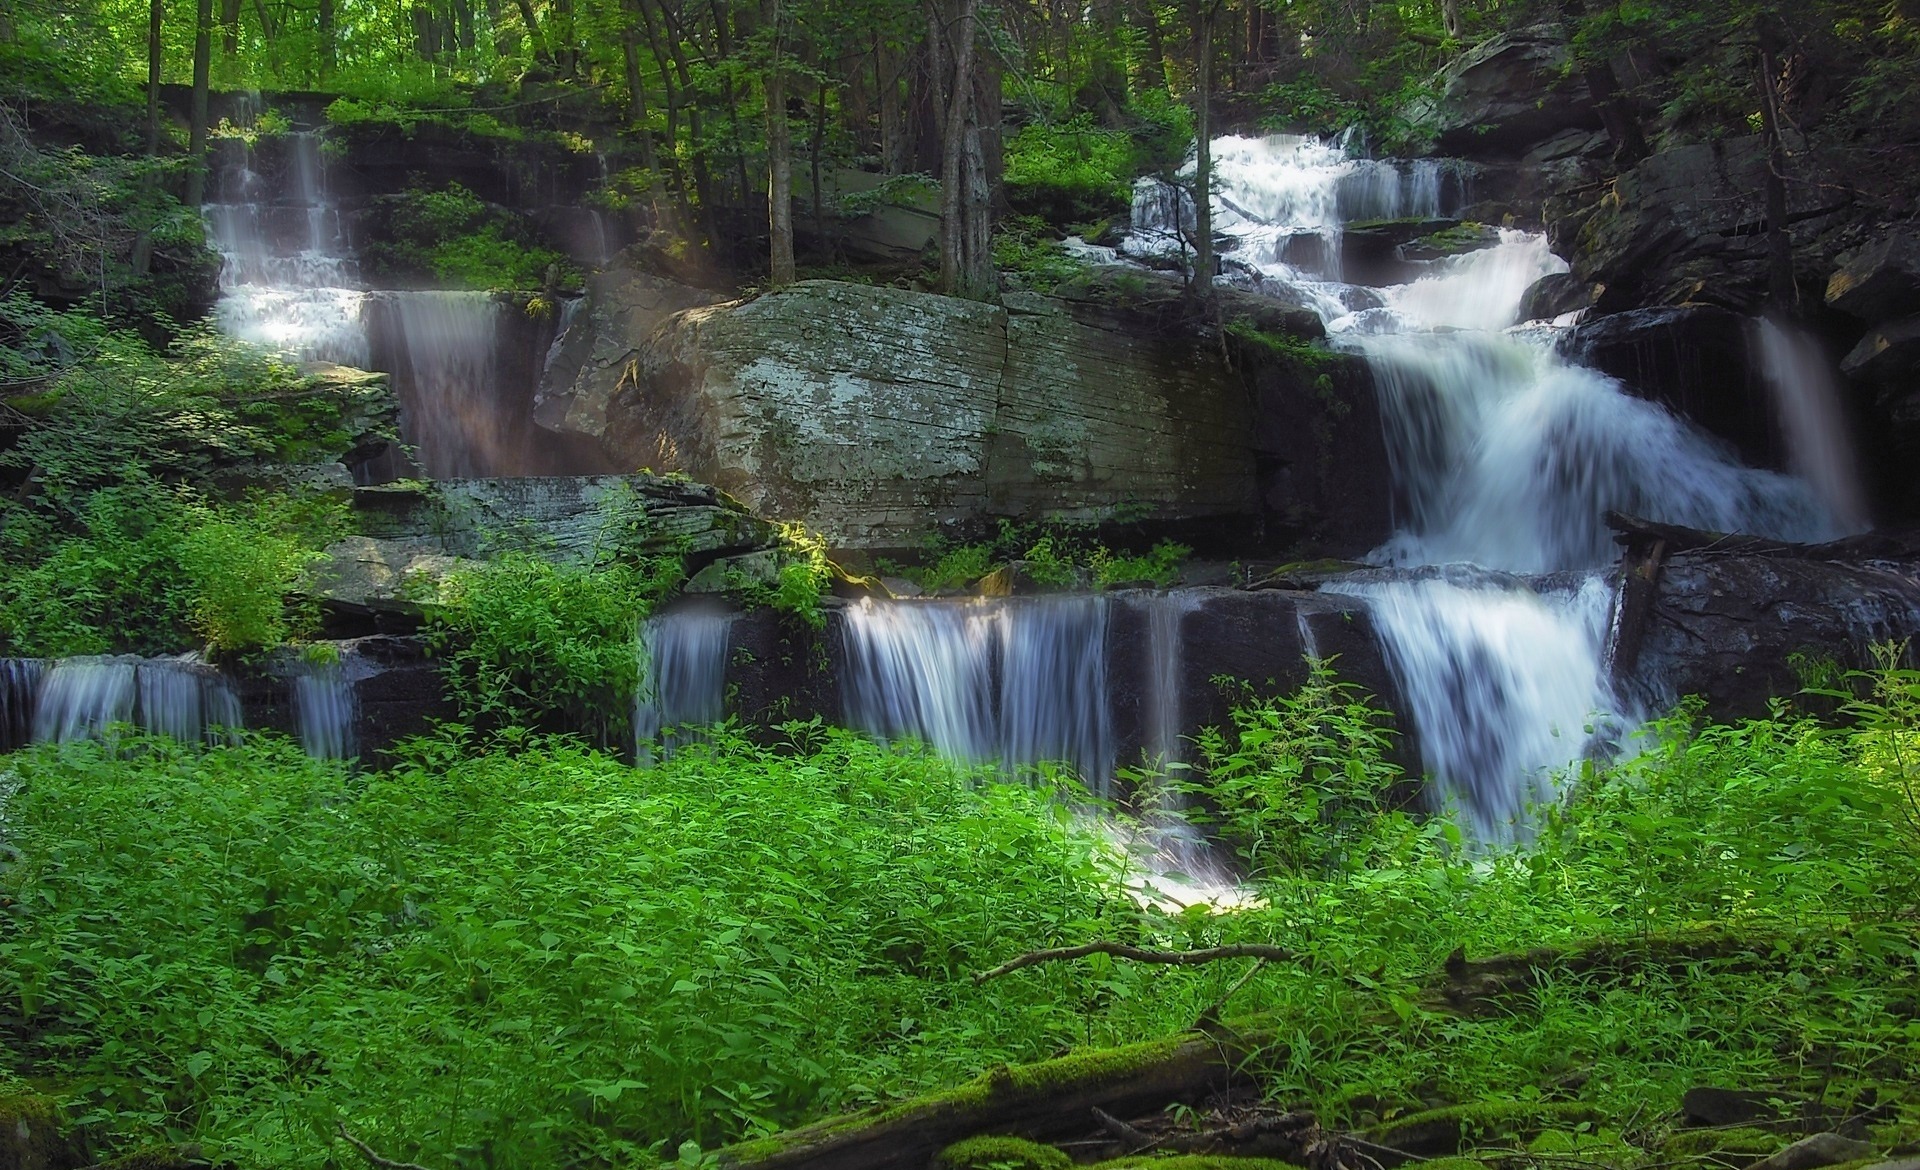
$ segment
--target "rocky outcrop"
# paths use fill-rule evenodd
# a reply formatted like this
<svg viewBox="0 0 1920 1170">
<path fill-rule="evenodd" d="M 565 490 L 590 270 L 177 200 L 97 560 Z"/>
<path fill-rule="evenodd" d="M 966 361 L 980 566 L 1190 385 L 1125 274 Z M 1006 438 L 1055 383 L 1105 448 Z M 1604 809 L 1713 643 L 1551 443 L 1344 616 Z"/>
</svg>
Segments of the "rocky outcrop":
<svg viewBox="0 0 1920 1170">
<path fill-rule="evenodd" d="M 1763 372 L 1750 353 L 1748 318 L 1715 306 L 1689 305 L 1651 308 L 1588 319 L 1564 337 L 1562 343 L 1575 361 L 1615 377 L 1633 394 L 1658 403 L 1731 443 L 1747 465 L 1785 468 L 1787 451 L 1775 421 Z"/>
<path fill-rule="evenodd" d="M 520 549 L 565 562 L 583 562 L 598 556 L 677 555 L 689 573 L 721 577 L 731 564 L 752 570 L 778 546 L 773 528 L 710 486 L 638 473 L 626 476 L 541 477 L 403 482 L 357 489 L 352 496 L 358 534 L 329 548 L 329 560 L 317 569 L 310 589 L 326 605 L 335 635 L 411 630 L 417 624 L 418 606 L 408 599 L 433 580 L 506 549 Z"/>
<path fill-rule="evenodd" d="M 1533 145 L 1564 130 L 1599 130 L 1601 123 L 1582 78 L 1570 68 L 1570 50 L 1562 32 L 1553 26 L 1543 25 L 1490 38 L 1449 65 L 1436 79 L 1440 95 L 1420 117 L 1444 153 L 1517 157 Z"/>
<path fill-rule="evenodd" d="M 1825 300 L 1830 307 L 1858 318 L 1876 322 L 1920 310 L 1920 231 L 1910 227 L 1886 232 L 1855 251 L 1840 257 L 1840 265 L 1827 282 Z"/>
<path fill-rule="evenodd" d="M 1623 604 L 1612 653 L 1622 696 L 1657 711 L 1685 694 L 1702 696 L 1708 716 L 1724 720 L 1765 717 L 1774 698 L 1793 695 L 1815 678 L 1832 686 L 1841 671 L 1874 666 L 1876 644 L 1902 643 L 1920 633 L 1920 543 L 1908 538 L 1870 536 L 1818 547 L 1787 546 L 1746 538 L 1653 529 L 1628 534 L 1629 580 L 1650 583 L 1645 606 Z"/>
<path fill-rule="evenodd" d="M 1556 250 L 1569 258 L 1577 277 L 1603 286 L 1597 306 L 1606 311 L 1688 302 L 1712 303 L 1750 312 L 1766 295 L 1768 265 L 1764 193 L 1768 166 L 1763 138 L 1755 135 L 1671 148 L 1652 155 L 1606 185 L 1598 199 L 1570 197 L 1549 201 L 1546 214 Z M 1789 228 L 1799 269 L 1823 279 L 1843 241 L 1850 199 L 1846 186 L 1822 171 L 1810 152 L 1795 148 L 1788 163 L 1795 181 L 1787 184 Z"/>
<path fill-rule="evenodd" d="M 645 339 L 623 334 L 619 307 L 592 310 L 614 333 L 590 344 L 606 357 L 555 377 L 572 388 L 564 423 L 595 435 L 624 461 L 714 482 L 764 515 L 804 519 L 844 549 L 917 547 L 931 534 L 997 518 L 1103 520 L 1123 508 L 1152 521 L 1233 521 L 1243 534 L 1262 514 L 1247 390 L 1220 356 L 1166 314 L 1012 292 L 1001 306 L 865 285 L 812 281 L 746 301 L 692 308 L 664 318 Z"/>
</svg>

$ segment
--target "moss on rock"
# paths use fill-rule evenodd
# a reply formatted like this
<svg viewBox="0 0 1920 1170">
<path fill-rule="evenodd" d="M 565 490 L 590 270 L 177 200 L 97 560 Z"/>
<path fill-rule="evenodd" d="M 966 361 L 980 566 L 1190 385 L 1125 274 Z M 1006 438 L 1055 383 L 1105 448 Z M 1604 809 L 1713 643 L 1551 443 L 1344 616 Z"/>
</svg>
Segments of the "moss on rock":
<svg viewBox="0 0 1920 1170">
<path fill-rule="evenodd" d="M 1661 1146 L 1661 1154 L 1668 1160 L 1701 1160 L 1713 1165 L 1739 1169 L 1753 1164 L 1777 1152 L 1788 1143 L 1779 1135 L 1759 1127 L 1736 1127 L 1721 1129 L 1696 1129 L 1675 1131 Z"/>
<path fill-rule="evenodd" d="M 1093 1170 L 1300 1170 L 1295 1165 L 1281 1160 L 1261 1157 L 1242 1157 L 1227 1155 L 1180 1155 L 1172 1156 L 1135 1155 L 1095 1164 Z"/>
<path fill-rule="evenodd" d="M 1517 1143 L 1529 1140 L 1547 1128 L 1599 1123 L 1600 1115 L 1590 1106 L 1579 1103 L 1559 1103 L 1488 1101 L 1446 1107 L 1417 1113 L 1371 1128 L 1366 1135 L 1370 1141 L 1418 1155 L 1457 1154 L 1473 1146 L 1490 1142 Z"/>
<path fill-rule="evenodd" d="M 934 1170 L 1066 1170 L 1072 1164 L 1070 1159 L 1062 1150 L 1026 1139 L 1012 1136 L 978 1136 L 961 1141 L 945 1148 L 933 1161 Z"/>
<path fill-rule="evenodd" d="M 78 1145 L 64 1130 L 61 1111 L 55 1102 L 39 1094 L 23 1090 L 0 1090 L 0 1170 L 58 1170 L 83 1164 L 87 1161 Z"/>
</svg>

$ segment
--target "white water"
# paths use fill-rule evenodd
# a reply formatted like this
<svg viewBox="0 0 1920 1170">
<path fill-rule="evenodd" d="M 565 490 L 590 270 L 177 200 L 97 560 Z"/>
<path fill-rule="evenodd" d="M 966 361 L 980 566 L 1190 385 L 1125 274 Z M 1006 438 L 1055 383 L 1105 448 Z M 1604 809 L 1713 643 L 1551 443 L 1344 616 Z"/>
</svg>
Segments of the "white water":
<svg viewBox="0 0 1920 1170">
<path fill-rule="evenodd" d="M 381 318 L 379 364 L 391 372 L 403 405 L 405 431 L 426 474 L 438 478 L 509 474 L 517 470 L 515 455 L 532 420 L 503 399 L 499 351 L 507 307 L 485 292 L 378 292 L 369 311 Z"/>
<path fill-rule="evenodd" d="M 290 665 L 288 677 L 295 719 L 296 735 L 307 754 L 319 759 L 339 760 L 352 759 L 357 753 L 355 730 L 358 715 L 358 704 L 351 658 L 339 662 L 325 663 L 299 661 Z"/>
<path fill-rule="evenodd" d="M 1860 531 L 1869 526 L 1865 489 L 1860 480 L 1857 459 L 1844 418 L 1834 368 L 1809 336 L 1768 317 L 1756 322 L 1755 333 L 1763 371 L 1778 410 L 1788 442 L 1791 468 L 1812 486 L 1838 525 L 1848 531 Z"/>
<path fill-rule="evenodd" d="M 215 320 L 223 332 L 302 359 L 324 361 L 365 368 L 371 363 L 365 315 L 366 298 L 326 182 L 319 135 L 305 131 L 281 137 L 286 154 L 278 180 L 255 169 L 259 163 L 251 150 L 244 165 L 217 175 L 219 200 L 206 205 L 203 214 L 209 239 L 224 258 Z"/>
<path fill-rule="evenodd" d="M 658 754 L 666 754 L 700 738 L 700 726 L 716 723 L 725 716 L 725 676 L 733 614 L 723 612 L 682 611 L 651 617 L 643 623 L 638 638 L 643 678 L 634 702 L 635 758 L 650 764 Z"/>
<path fill-rule="evenodd" d="M 1090 787 L 1105 792 L 1116 756 L 1107 689 L 1107 601 L 1099 596 L 997 600 L 881 602 L 865 599 L 846 610 L 842 699 L 848 724 L 884 739 L 920 739 L 950 759 L 1018 768 L 1046 761 L 1065 761 Z"/>
<path fill-rule="evenodd" d="M 1348 159 L 1341 147 L 1297 138 L 1217 140 L 1216 230 L 1238 238 L 1228 279 L 1291 296 L 1319 312 L 1335 346 L 1364 356 L 1374 371 L 1397 498 L 1396 533 L 1374 556 L 1388 566 L 1460 565 L 1522 573 L 1581 571 L 1567 586 L 1549 589 L 1475 571 L 1339 586 L 1368 600 L 1439 797 L 1480 840 L 1502 841 L 1524 834 L 1527 807 L 1555 797 L 1555 778 L 1590 750 L 1594 716 L 1618 705 L 1600 674 L 1612 548 L 1602 514 L 1611 510 L 1697 527 L 1807 541 L 1835 537 L 1863 518 L 1836 481 L 1844 464 L 1815 408 L 1787 403 L 1784 416 L 1812 453 L 1795 464 L 1817 483 L 1735 465 L 1715 441 L 1659 406 L 1633 397 L 1605 375 L 1569 365 L 1556 351 L 1552 324 L 1514 328 L 1524 291 L 1540 277 L 1568 270 L 1539 235 L 1506 230 L 1492 247 L 1435 263 L 1410 284 L 1366 291 L 1339 284 L 1337 258 L 1304 264 L 1286 241 L 1311 233 L 1334 250 L 1357 201 L 1375 215 L 1430 215 L 1439 210 L 1422 185 L 1418 205 L 1384 180 L 1383 164 Z M 1142 186 L 1126 253 L 1162 252 L 1191 212 L 1163 190 Z M 1781 356 L 1783 396 L 1818 401 L 1805 367 Z"/>
</svg>

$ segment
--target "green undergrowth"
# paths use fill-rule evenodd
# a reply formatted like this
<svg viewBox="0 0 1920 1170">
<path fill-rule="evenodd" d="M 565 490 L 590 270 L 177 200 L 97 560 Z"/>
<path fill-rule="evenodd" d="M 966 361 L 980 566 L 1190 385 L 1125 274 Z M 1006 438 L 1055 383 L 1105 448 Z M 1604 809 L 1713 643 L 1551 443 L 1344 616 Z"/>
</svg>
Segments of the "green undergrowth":
<svg viewBox="0 0 1920 1170">
<path fill-rule="evenodd" d="M 1121 891 L 1115 847 L 1075 825 L 1052 786 L 991 783 L 924 755 L 801 724 L 776 751 L 723 731 L 654 768 L 635 769 L 575 744 L 513 732 L 485 741 L 454 730 L 412 746 L 389 771 L 353 775 L 269 739 L 196 751 L 152 739 L 36 748 L 5 760 L 0 931 L 0 1065 L 49 1089 L 104 1148 L 193 1139 L 245 1166 L 323 1166 L 338 1118 L 387 1156 L 428 1165 L 646 1165 L 866 1108 L 897 1119 L 919 1106 L 1137 1067 L 1195 1026 L 1261 1040 L 1243 1066 L 1277 1108 L 1311 1107 L 1325 1125 L 1506 1157 L 1612 1166 L 1665 1166 L 1683 1091 L 1708 1084 L 1808 1099 L 1843 1117 L 1874 1101 L 1868 1135 L 1883 1150 L 1920 1138 L 1920 854 L 1914 795 L 1920 674 L 1883 672 L 1840 730 L 1791 717 L 1718 727 L 1683 714 L 1656 724 L 1630 760 L 1585 766 L 1524 849 L 1469 848 L 1446 825 L 1368 807 L 1332 760 L 1373 750 L 1341 720 L 1375 726 L 1337 690 L 1248 707 L 1201 767 L 1233 772 L 1232 834 L 1263 842 L 1235 908 L 1148 909 Z M 975 983 L 971 975 L 1029 949 L 1101 938 L 1182 949 L 1251 941 L 1288 947 L 1296 960 L 1167 969 L 1092 956 Z M 1474 983 L 1469 959 L 1536 951 L 1513 980 Z"/>
<path fill-rule="evenodd" d="M 1099 539 L 1094 525 L 1053 522 L 1018 524 L 1003 519 L 992 539 L 963 543 L 942 539 L 931 541 L 916 564 L 883 559 L 878 563 L 882 573 L 907 579 L 926 592 L 944 592 L 970 588 L 995 571 L 1017 563 L 1021 574 L 1034 584 L 1051 589 L 1090 587 L 1098 589 L 1143 584 L 1165 587 L 1175 582 L 1191 548 L 1170 540 L 1157 541 L 1140 553 L 1112 548 Z"/>
<path fill-rule="evenodd" d="M 415 188 L 380 200 L 387 230 L 368 247 L 367 261 L 380 272 L 402 278 L 430 277 L 439 287 L 500 290 L 523 290 L 579 286 L 582 277 L 565 256 L 535 243 L 524 225 L 502 207 L 487 203 L 457 182 L 439 189 Z"/>
<path fill-rule="evenodd" d="M 208 329 L 187 330 L 164 350 L 82 311 L 51 311 L 16 294 L 0 303 L 0 372 L 8 386 L 4 404 L 17 428 L 0 459 L 0 654 L 53 656 L 127 651 L 165 653 L 198 643 L 223 654 L 265 649 L 309 631 L 317 615 L 294 600 L 321 548 L 347 530 L 345 506 L 324 493 L 288 486 L 295 465 L 331 461 L 359 443 L 391 436 L 386 390 L 375 380 L 316 379 Z"/>
</svg>

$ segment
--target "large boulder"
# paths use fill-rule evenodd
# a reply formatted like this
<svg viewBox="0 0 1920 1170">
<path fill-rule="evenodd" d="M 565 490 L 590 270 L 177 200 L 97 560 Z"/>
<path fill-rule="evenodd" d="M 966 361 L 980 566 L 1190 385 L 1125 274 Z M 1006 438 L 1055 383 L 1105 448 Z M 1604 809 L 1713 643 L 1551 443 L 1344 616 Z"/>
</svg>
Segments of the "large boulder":
<svg viewBox="0 0 1920 1170">
<path fill-rule="evenodd" d="M 993 517 L 1105 520 L 1124 507 L 1154 521 L 1259 516 L 1248 397 L 1215 348 L 1108 307 L 1010 293 L 1005 307 L 890 288 L 811 280 L 751 300 L 684 310 L 637 343 L 631 370 L 599 374 L 594 393 L 606 396 L 603 443 L 629 464 L 681 472 L 718 485 L 764 515 L 805 520 L 844 549 L 895 549 L 919 546 L 934 530 Z"/>
<path fill-rule="evenodd" d="M 1662 405 L 1731 443 L 1748 465 L 1781 468 L 1786 465 L 1786 448 L 1777 428 L 1763 371 L 1749 352 L 1750 319 L 1716 306 L 1687 305 L 1645 309 L 1591 318 L 1563 337 L 1563 343 L 1573 360 L 1618 378 L 1629 392 Z"/>
<path fill-rule="evenodd" d="M 1913 374 L 1920 369 L 1920 314 L 1872 327 L 1842 361 L 1842 370 L 1849 376 L 1882 383 L 1903 383 L 1906 390 L 1913 390 Z"/>
<path fill-rule="evenodd" d="M 1920 310 L 1920 233 L 1909 227 L 1889 231 L 1855 251 L 1841 257 L 1841 264 L 1828 281 L 1825 298 L 1830 307 L 1869 321 L 1882 321 L 1891 317 Z"/>
<path fill-rule="evenodd" d="M 727 298 L 722 294 L 663 276 L 643 267 L 636 256 L 625 256 L 614 266 L 589 278 L 586 297 L 569 310 L 547 359 L 534 402 L 534 419 L 541 427 L 597 438 L 606 434 L 610 400 L 637 374 L 640 351 L 655 328 L 682 310 L 716 304 Z"/>
<path fill-rule="evenodd" d="M 1536 144 L 1566 130 L 1599 130 L 1601 123 L 1583 78 L 1569 67 L 1570 50 L 1563 33 L 1549 24 L 1497 35 L 1461 56 L 1436 78 L 1439 95 L 1422 119 L 1435 134 L 1440 151 L 1469 156 L 1514 157 Z"/>
<path fill-rule="evenodd" d="M 1546 210 L 1556 250 L 1567 256 L 1577 277 L 1604 286 L 1597 306 L 1605 311 L 1688 302 L 1712 303 L 1750 312 L 1764 299 L 1768 285 L 1769 260 L 1764 203 L 1768 161 L 1763 137 L 1754 135 L 1678 147 L 1656 153 L 1617 177 L 1596 199 L 1553 201 Z M 1795 180 L 1787 185 L 1789 231 L 1795 251 L 1796 271 L 1811 279 L 1825 279 L 1844 238 L 1850 199 L 1845 185 L 1826 172 L 1796 143 L 1787 164 Z"/>
</svg>

